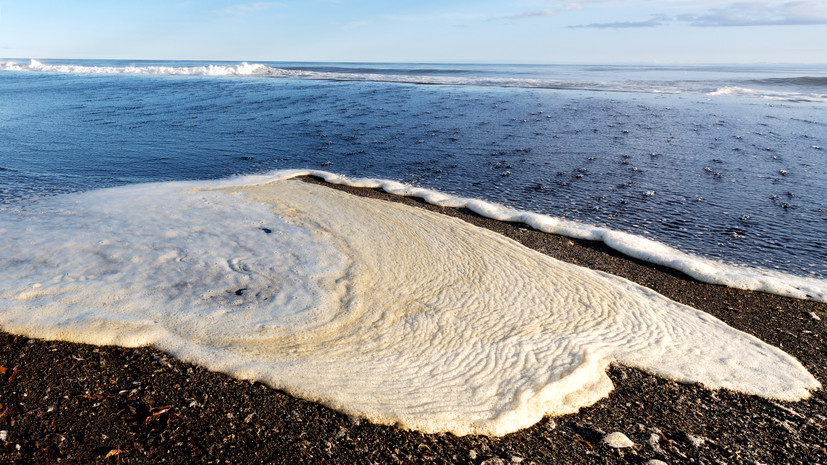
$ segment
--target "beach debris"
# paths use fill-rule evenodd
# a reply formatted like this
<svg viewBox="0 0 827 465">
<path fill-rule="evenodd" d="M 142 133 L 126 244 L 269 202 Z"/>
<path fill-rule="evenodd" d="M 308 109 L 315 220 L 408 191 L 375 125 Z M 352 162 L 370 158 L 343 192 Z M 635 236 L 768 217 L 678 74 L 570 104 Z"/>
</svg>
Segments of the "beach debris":
<svg viewBox="0 0 827 465">
<path fill-rule="evenodd" d="M 664 454 L 663 450 L 660 445 L 660 441 L 663 433 L 651 433 L 649 438 L 647 442 L 654 451 L 659 454 Z M 668 443 L 668 438 L 667 441 Z"/>
<path fill-rule="evenodd" d="M 700 447 L 706 443 L 706 438 L 705 438 L 688 433 L 684 433 L 685 438 L 689 444 L 696 448 Z"/>
<path fill-rule="evenodd" d="M 5 441 L 7 440 L 8 435 L 8 431 L 6 430 L 0 430 L 0 440 Z"/>
<path fill-rule="evenodd" d="M 651 459 L 646 462 L 646 465 L 667 465 L 667 463 L 663 461 L 656 459 Z"/>
<path fill-rule="evenodd" d="M 790 421 L 786 420 L 780 420 L 773 418 L 773 422 L 777 425 L 783 429 L 789 434 L 794 435 L 798 435 L 799 433 L 795 427 Z"/>
<path fill-rule="evenodd" d="M 782 405 L 774 401 L 770 401 L 769 403 L 778 409 L 782 411 L 795 418 L 801 419 L 805 419 L 807 418 L 794 410 L 788 407 Z"/>
<path fill-rule="evenodd" d="M 491 458 L 486 460 L 480 463 L 482 464 L 479 465 L 504 465 L 507 463 L 501 458 L 497 457 L 493 457 Z"/>
<path fill-rule="evenodd" d="M 153 409 L 152 413 L 144 420 L 144 425 L 148 424 L 152 421 L 157 419 L 161 416 L 167 413 L 171 410 L 171 406 L 163 406 L 165 407 L 160 407 Z"/>
<path fill-rule="evenodd" d="M 472 460 L 476 460 L 478 455 L 477 456 L 477 452 L 473 449 L 471 449 L 468 453 L 469 459 Z"/>
<path fill-rule="evenodd" d="M 121 452 L 121 450 L 119 449 L 112 449 L 104 456 L 104 460 L 114 456 L 118 456 Z"/>
<path fill-rule="evenodd" d="M 613 432 L 608 434 L 604 437 L 602 442 L 603 444 L 613 448 L 625 448 L 632 447 L 636 444 L 630 440 L 626 435 L 620 432 Z"/>
<path fill-rule="evenodd" d="M 590 442 L 580 438 L 577 438 L 573 441 L 575 442 L 579 442 L 583 443 L 589 447 L 590 449 L 594 449 L 593 445 Z"/>
<path fill-rule="evenodd" d="M 816 313 L 811 311 L 810 313 L 809 311 L 809 315 L 813 320 L 817 321 L 821 321 L 821 319 Z M 3 373 L 1 372 L 0 372 L 1 375 Z"/>
</svg>

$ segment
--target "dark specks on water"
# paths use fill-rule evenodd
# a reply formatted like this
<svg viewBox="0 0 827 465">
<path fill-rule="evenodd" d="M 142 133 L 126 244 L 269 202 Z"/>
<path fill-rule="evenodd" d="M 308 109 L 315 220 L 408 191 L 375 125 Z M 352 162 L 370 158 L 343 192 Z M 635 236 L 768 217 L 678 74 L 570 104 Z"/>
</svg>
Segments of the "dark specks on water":
<svg viewBox="0 0 827 465">
<path fill-rule="evenodd" d="M 216 178 L 288 168 L 319 168 L 343 174 L 391 179 L 638 234 L 707 257 L 823 278 L 827 275 L 827 249 L 823 245 L 827 200 L 827 168 L 821 147 L 827 144 L 827 111 L 821 102 L 779 102 L 755 98 L 683 93 L 614 92 L 456 85 L 442 86 L 391 83 L 257 78 L 92 75 L 0 72 L 0 209 L 40 196 L 141 182 Z M 615 76 L 624 68 L 611 67 Z"/>
</svg>

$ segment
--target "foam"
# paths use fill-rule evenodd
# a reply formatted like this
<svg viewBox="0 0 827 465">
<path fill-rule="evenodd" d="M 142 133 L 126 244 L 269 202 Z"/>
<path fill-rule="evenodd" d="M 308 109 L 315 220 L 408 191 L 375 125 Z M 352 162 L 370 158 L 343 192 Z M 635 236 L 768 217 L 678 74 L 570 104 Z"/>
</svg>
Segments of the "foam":
<svg viewBox="0 0 827 465">
<path fill-rule="evenodd" d="M 720 87 L 713 91 L 707 93 L 707 95 L 714 96 L 751 97 L 765 98 L 763 99 L 796 102 L 823 102 L 827 101 L 827 93 L 817 91 L 813 92 L 788 91 L 761 89 L 757 89 L 731 85 Z"/>
<path fill-rule="evenodd" d="M 379 189 L 395 195 L 416 197 L 434 205 L 457 208 L 466 208 L 482 216 L 502 221 L 525 224 L 536 230 L 577 239 L 603 242 L 608 246 L 628 256 L 680 271 L 699 281 L 734 288 L 768 293 L 805 300 L 810 300 L 827 303 L 827 280 L 802 277 L 772 270 L 730 264 L 689 254 L 659 242 L 632 234 L 537 213 L 519 210 L 478 199 L 453 196 L 429 189 L 416 187 L 394 181 L 369 178 L 354 178 L 319 170 L 282 170 L 256 178 L 244 178 L 244 182 L 266 182 L 273 179 L 285 179 L 308 175 L 318 177 L 332 184 Z"/>
<path fill-rule="evenodd" d="M 0 212 L 0 324 L 7 332 L 96 344 L 153 345 L 180 358 L 244 379 L 253 379 L 370 421 L 426 431 L 502 435 L 531 425 L 547 414 L 568 414 L 603 397 L 613 388 L 604 370 L 613 360 L 670 378 L 785 400 L 803 399 L 820 384 L 792 357 L 699 311 L 674 302 L 627 280 L 554 260 L 495 233 L 446 216 L 398 204 L 353 196 L 320 186 L 285 179 L 302 172 L 281 172 L 271 175 L 213 182 L 148 184 L 44 199 L 36 208 Z M 443 203 L 457 202 L 453 197 L 396 183 L 362 180 Z M 484 212 L 491 204 L 468 202 Z"/>
<path fill-rule="evenodd" d="M 199 76 L 246 76 L 343 81 L 360 81 L 440 85 L 463 85 L 580 90 L 596 90 L 619 91 L 629 90 L 622 85 L 600 82 L 578 81 L 567 81 L 525 78 L 465 77 L 443 75 L 437 76 L 406 74 L 389 74 L 362 72 L 315 71 L 272 67 L 258 63 L 242 63 L 234 65 L 224 65 L 212 64 L 205 66 L 94 66 L 74 64 L 45 64 L 33 58 L 28 64 L 22 64 L 11 61 L 0 62 L 0 71 L 14 71 L 74 74 L 107 74 Z M 643 88 L 639 91 L 663 92 L 658 89 Z"/>
<path fill-rule="evenodd" d="M 45 64 L 33 58 L 28 64 L 19 64 L 15 62 L 0 62 L 0 70 L 73 74 L 126 74 L 212 76 L 237 76 L 270 75 L 277 74 L 278 70 L 261 64 L 250 64 L 245 62 L 235 65 L 214 65 L 181 67 L 167 66 L 137 66 L 133 65 L 121 66 L 92 66 L 76 64 Z"/>
</svg>

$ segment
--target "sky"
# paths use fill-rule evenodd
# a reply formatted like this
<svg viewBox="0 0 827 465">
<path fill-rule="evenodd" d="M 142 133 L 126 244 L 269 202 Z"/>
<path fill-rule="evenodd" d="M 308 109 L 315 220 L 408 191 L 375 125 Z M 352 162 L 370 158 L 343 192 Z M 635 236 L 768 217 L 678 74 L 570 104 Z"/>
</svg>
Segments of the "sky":
<svg viewBox="0 0 827 465">
<path fill-rule="evenodd" d="M 310 0 L 250 1 L 218 0 L 72 0 L 0 0 L 0 58 L 172 59 L 183 60 L 390 62 L 568 63 L 827 63 L 827 0 L 764 0 L 737 2 L 722 0 L 442 0 Z"/>
</svg>

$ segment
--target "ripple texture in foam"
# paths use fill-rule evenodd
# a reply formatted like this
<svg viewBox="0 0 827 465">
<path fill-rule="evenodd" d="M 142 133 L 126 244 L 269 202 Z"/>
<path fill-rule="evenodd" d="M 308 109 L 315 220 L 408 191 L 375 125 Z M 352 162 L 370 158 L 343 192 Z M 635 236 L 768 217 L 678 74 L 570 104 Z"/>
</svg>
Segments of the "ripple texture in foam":
<svg viewBox="0 0 827 465">
<path fill-rule="evenodd" d="M 557 261 L 497 234 L 445 216 L 407 206 L 354 196 L 293 180 L 245 186 L 237 182 L 210 184 L 215 189 L 195 189 L 195 183 L 173 183 L 128 187 L 60 197 L 33 210 L 2 213 L 0 256 L 0 324 L 10 332 L 96 344 L 153 345 L 187 360 L 246 379 L 253 379 L 371 421 L 427 431 L 500 435 L 532 425 L 545 415 L 573 412 L 606 396 L 613 386 L 604 371 L 613 360 L 666 377 L 780 399 L 804 398 L 820 384 L 792 357 L 707 315 L 624 279 Z"/>
<path fill-rule="evenodd" d="M 763 292 L 793 298 L 827 303 L 827 280 L 803 277 L 777 271 L 725 263 L 686 253 L 662 243 L 636 235 L 533 212 L 517 210 L 480 199 L 457 197 L 426 188 L 416 187 L 395 181 L 369 178 L 354 178 L 318 170 L 282 170 L 257 178 L 248 178 L 261 182 L 271 179 L 287 179 L 298 176 L 309 175 L 321 178 L 330 183 L 355 187 L 376 188 L 395 195 L 416 197 L 434 205 L 456 208 L 466 208 L 482 216 L 502 221 L 525 224 L 536 230 L 578 239 L 603 242 L 608 246 L 628 256 L 683 272 L 698 281 L 746 290 Z"/>
</svg>

